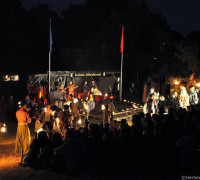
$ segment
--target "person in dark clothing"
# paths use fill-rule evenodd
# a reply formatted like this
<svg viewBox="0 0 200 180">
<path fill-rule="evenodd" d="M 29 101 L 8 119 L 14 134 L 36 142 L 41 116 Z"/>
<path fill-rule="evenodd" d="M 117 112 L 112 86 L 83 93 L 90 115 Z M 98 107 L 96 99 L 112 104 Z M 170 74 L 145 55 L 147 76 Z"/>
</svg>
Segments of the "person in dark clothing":
<svg viewBox="0 0 200 180">
<path fill-rule="evenodd" d="M 132 83 L 130 89 L 130 93 L 131 101 L 136 101 L 137 91 L 137 90 L 134 83 Z"/>
<path fill-rule="evenodd" d="M 86 99 L 88 96 L 89 88 L 87 84 L 87 81 L 86 81 L 83 86 L 83 98 L 81 99 L 85 100 L 86 100 Z"/>
<path fill-rule="evenodd" d="M 28 152 L 26 157 L 24 161 L 27 165 L 33 168 L 38 168 L 40 165 L 39 155 L 41 152 L 42 151 L 49 145 L 49 143 L 47 135 L 44 131 L 41 131 L 38 135 L 38 139 L 34 139 L 30 146 L 30 150 Z"/>
<path fill-rule="evenodd" d="M 10 96 L 8 103 L 8 109 L 7 113 L 9 115 L 7 115 L 9 123 L 10 122 L 14 122 L 15 120 L 15 113 L 17 109 L 16 105 L 13 99 L 13 96 Z"/>
<path fill-rule="evenodd" d="M 62 112 L 61 113 L 59 117 L 59 121 L 61 125 L 60 124 L 60 128 L 61 134 L 64 133 L 65 129 L 66 128 L 70 127 L 71 123 L 71 118 L 69 110 L 69 106 L 68 105 L 64 105 L 64 111 Z"/>
</svg>

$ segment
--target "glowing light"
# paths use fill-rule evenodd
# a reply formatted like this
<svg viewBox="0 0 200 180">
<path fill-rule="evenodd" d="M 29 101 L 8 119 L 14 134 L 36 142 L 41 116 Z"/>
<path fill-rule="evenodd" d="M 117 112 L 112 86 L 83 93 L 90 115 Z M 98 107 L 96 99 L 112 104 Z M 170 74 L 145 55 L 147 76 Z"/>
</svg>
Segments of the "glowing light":
<svg viewBox="0 0 200 180">
<path fill-rule="evenodd" d="M 19 100 L 18 105 L 21 105 L 21 101 L 20 102 Z"/>
<path fill-rule="evenodd" d="M 124 112 L 124 109 L 122 109 L 122 112 Z"/>
<path fill-rule="evenodd" d="M 133 108 L 137 109 L 139 107 L 137 105 L 133 104 Z"/>
<path fill-rule="evenodd" d="M 78 101 L 78 99 L 76 98 L 72 101 L 75 103 L 79 102 Z"/>
<path fill-rule="evenodd" d="M 125 100 L 124 98 L 124 102 L 127 102 L 126 98 Z"/>
<path fill-rule="evenodd" d="M 78 121 L 78 124 L 81 124 L 82 120 L 80 118 Z"/>
<path fill-rule="evenodd" d="M 127 111 L 129 111 L 129 108 L 127 108 Z"/>
<path fill-rule="evenodd" d="M 101 106 L 101 110 L 105 110 L 105 105 L 104 104 Z"/>
<path fill-rule="evenodd" d="M 108 96 L 107 92 L 106 94 L 105 92 L 105 96 Z"/>
<path fill-rule="evenodd" d="M 55 112 L 56 111 L 52 111 L 52 115 L 54 116 Z"/>
<path fill-rule="evenodd" d="M 175 85 L 179 85 L 179 83 L 176 79 L 174 83 Z"/>
<path fill-rule="evenodd" d="M 196 83 L 196 86 L 199 87 L 200 87 L 200 83 Z"/>
<path fill-rule="evenodd" d="M 44 111 L 47 112 L 47 108 L 45 106 Z"/>
<path fill-rule="evenodd" d="M 6 127 L 2 127 L 1 130 L 1 132 L 5 133 L 6 131 Z"/>
</svg>

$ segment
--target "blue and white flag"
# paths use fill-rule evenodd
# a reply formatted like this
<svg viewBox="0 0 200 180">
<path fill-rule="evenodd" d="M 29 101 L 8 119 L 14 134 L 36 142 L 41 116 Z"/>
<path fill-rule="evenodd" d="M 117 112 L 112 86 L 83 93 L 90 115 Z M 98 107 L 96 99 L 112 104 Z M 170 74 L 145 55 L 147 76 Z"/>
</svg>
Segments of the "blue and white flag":
<svg viewBox="0 0 200 180">
<path fill-rule="evenodd" d="M 52 53 L 52 46 L 53 44 L 52 35 L 51 22 L 51 18 L 50 20 L 50 30 L 49 31 L 50 35 L 49 39 L 50 37 L 49 42 L 49 52 Z"/>
</svg>

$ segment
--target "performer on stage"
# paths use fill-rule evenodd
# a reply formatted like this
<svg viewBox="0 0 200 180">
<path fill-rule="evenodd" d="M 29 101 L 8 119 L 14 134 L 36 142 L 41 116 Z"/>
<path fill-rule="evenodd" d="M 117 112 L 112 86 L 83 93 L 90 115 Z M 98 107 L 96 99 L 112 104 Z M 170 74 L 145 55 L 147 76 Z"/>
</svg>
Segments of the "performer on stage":
<svg viewBox="0 0 200 180">
<path fill-rule="evenodd" d="M 61 83 L 57 90 L 59 91 L 63 91 L 64 93 L 65 89 L 64 86 L 64 82 L 61 82 Z"/>
<path fill-rule="evenodd" d="M 86 100 L 86 99 L 88 96 L 89 88 L 87 84 L 87 81 L 85 81 L 85 84 L 83 86 L 83 95 L 82 99 L 85 100 Z"/>
<path fill-rule="evenodd" d="M 94 98 L 94 92 L 96 88 L 97 90 L 97 87 L 95 81 L 93 80 L 90 88 L 90 92 Z"/>
<path fill-rule="evenodd" d="M 71 100 L 72 100 L 72 99 L 74 96 L 74 90 L 79 86 L 75 86 L 71 80 L 67 87 L 68 91 L 68 95 Z"/>
<path fill-rule="evenodd" d="M 197 93 L 195 90 L 196 89 L 192 86 L 191 85 L 190 90 L 189 101 L 190 105 L 197 105 L 199 101 Z"/>
</svg>

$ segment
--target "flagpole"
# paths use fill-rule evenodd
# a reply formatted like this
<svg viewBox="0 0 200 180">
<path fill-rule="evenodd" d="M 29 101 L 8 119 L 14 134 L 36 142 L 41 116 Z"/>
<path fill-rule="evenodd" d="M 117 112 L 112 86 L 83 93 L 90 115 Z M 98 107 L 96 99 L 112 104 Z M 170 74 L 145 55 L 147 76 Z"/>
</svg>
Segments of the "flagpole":
<svg viewBox="0 0 200 180">
<path fill-rule="evenodd" d="M 124 45 L 124 26 L 122 26 L 122 30 L 121 43 L 120 47 L 121 51 L 121 69 L 120 84 L 120 101 L 122 101 L 122 90 L 123 88 L 122 87 L 123 83 L 122 85 L 123 77 L 123 59 Z"/>
<path fill-rule="evenodd" d="M 50 26 L 49 31 L 49 46 L 50 44 L 49 51 L 49 92 L 50 94 L 51 84 L 51 58 L 52 44 L 52 36 L 51 32 L 52 34 L 51 29 L 51 18 L 49 21 L 49 28 Z"/>
<path fill-rule="evenodd" d="M 49 92 L 50 94 L 51 81 L 50 83 L 51 77 L 51 52 L 49 52 Z"/>
<path fill-rule="evenodd" d="M 123 53 L 121 53 L 121 71 L 120 84 L 120 101 L 122 101 L 122 87 L 123 73 Z"/>
</svg>

